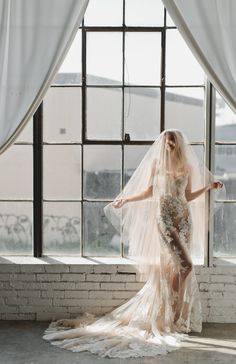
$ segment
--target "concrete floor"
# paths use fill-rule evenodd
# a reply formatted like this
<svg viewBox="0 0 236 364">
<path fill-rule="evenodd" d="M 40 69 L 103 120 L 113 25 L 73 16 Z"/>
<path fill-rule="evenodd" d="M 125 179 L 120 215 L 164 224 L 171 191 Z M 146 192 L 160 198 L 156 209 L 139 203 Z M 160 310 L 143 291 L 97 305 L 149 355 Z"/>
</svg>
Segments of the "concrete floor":
<svg viewBox="0 0 236 364">
<path fill-rule="evenodd" d="M 44 331 L 48 326 L 49 322 L 19 321 L 0 321 L 0 363 L 5 364 L 91 364 L 97 361 L 102 364 L 181 364 L 191 363 L 196 364 L 227 364 L 236 364 L 236 324 L 204 324 L 203 331 L 201 334 L 191 334 L 187 341 L 185 341 L 182 348 L 165 356 L 158 356 L 154 358 L 124 359 L 101 359 L 94 355 L 87 353 L 75 353 L 54 346 L 41 338 Z"/>
</svg>

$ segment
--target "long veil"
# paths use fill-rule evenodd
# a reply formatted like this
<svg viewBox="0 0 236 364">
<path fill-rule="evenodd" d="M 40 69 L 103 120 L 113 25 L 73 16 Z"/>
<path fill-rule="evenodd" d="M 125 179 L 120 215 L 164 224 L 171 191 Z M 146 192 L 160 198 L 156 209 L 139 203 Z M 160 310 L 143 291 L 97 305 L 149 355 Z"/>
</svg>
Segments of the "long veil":
<svg viewBox="0 0 236 364">
<path fill-rule="evenodd" d="M 156 186 L 155 181 L 158 175 L 164 182 L 162 189 L 158 188 L 154 188 L 152 196 L 146 199 L 125 204 L 120 208 L 115 208 L 111 202 L 103 208 L 106 216 L 121 235 L 123 240 L 124 244 L 128 245 L 130 257 L 134 258 L 137 263 L 140 273 L 149 274 L 153 268 L 160 265 L 161 253 L 159 234 L 157 230 L 156 217 L 160 195 L 164 193 L 168 193 L 168 177 L 167 179 L 169 159 L 165 146 L 167 131 L 174 132 L 177 139 L 177 143 L 180 147 L 180 157 L 184 162 L 186 169 L 183 173 L 191 172 L 192 191 L 200 190 L 204 185 L 213 182 L 214 177 L 208 169 L 203 164 L 184 134 L 176 129 L 165 129 L 159 136 L 151 146 L 125 186 L 115 199 L 116 200 L 134 195 L 139 194 L 146 190 L 151 185 Z M 192 237 L 189 249 L 192 258 L 202 263 L 204 255 L 205 229 L 208 216 L 208 198 L 207 194 L 203 194 L 189 203 L 193 225 Z M 224 200 L 225 189 L 214 191 L 214 198 L 220 199 Z"/>
<path fill-rule="evenodd" d="M 149 356 L 154 356 L 176 350 L 187 333 L 191 331 L 201 332 L 202 328 L 201 306 L 197 281 L 190 258 L 202 257 L 204 248 L 204 233 L 207 211 L 206 196 L 203 194 L 188 204 L 184 196 L 189 185 L 186 181 L 192 180 L 192 192 L 201 189 L 205 184 L 213 181 L 213 177 L 208 170 L 201 166 L 197 156 L 185 137 L 177 130 L 170 129 L 174 136 L 175 152 L 176 160 L 167 151 L 166 145 L 169 129 L 160 135 L 150 148 L 145 156 L 122 191 L 115 199 L 137 195 L 148 189 L 152 191 L 150 197 L 134 202 L 129 202 L 120 208 L 115 208 L 112 203 L 105 206 L 105 214 L 111 222 L 121 234 L 124 242 L 129 245 L 129 254 L 136 259 L 140 273 L 147 275 L 147 280 L 143 287 L 130 299 L 123 304 L 99 319 L 93 319 L 89 325 L 84 318 L 79 319 L 75 329 L 60 328 L 60 323 L 67 325 L 65 319 L 51 324 L 45 332 L 44 339 L 49 340 L 55 345 L 78 352 L 86 350 L 104 357 L 105 356 L 123 358 Z M 177 225 L 178 235 L 173 244 L 174 252 L 168 249 L 168 232 L 173 224 Z M 181 256 L 183 251 L 188 260 L 190 271 L 187 276 L 176 258 Z M 166 216 L 161 215 L 167 202 Z M 158 224 L 163 224 L 162 231 Z M 164 236 L 160 235 L 164 230 Z"/>
</svg>

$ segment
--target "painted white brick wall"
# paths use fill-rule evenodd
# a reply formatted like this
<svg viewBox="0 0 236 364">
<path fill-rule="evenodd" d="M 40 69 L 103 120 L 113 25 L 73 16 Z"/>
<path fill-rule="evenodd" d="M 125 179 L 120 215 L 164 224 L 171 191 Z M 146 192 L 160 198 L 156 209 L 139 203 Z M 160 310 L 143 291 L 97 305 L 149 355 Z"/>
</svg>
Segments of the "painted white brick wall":
<svg viewBox="0 0 236 364">
<path fill-rule="evenodd" d="M 110 311 L 132 297 L 143 285 L 133 265 L 121 264 L 33 264 L 7 264 L 0 264 L 0 320 L 53 320 L 61 318 L 72 318 L 83 312 L 91 312 L 97 314 L 102 314 Z M 200 291 L 204 322 L 236 323 L 236 266 L 223 266 L 208 268 L 197 266 L 195 269 Z"/>
</svg>

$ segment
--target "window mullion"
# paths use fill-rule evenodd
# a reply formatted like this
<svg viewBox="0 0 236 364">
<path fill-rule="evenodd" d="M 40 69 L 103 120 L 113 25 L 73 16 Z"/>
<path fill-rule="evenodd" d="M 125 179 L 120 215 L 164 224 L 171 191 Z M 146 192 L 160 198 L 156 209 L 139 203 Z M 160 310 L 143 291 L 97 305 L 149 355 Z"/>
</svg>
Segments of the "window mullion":
<svg viewBox="0 0 236 364">
<path fill-rule="evenodd" d="M 33 117 L 33 249 L 34 257 L 41 257 L 43 249 L 42 250 L 43 238 L 43 130 L 42 132 L 43 124 L 43 104 L 41 103 Z"/>
<path fill-rule="evenodd" d="M 86 138 L 86 32 L 84 28 L 84 22 L 83 20 L 82 27 L 82 123 L 81 128 L 82 126 L 82 131 L 81 135 L 82 135 L 81 157 L 81 234 L 80 253 L 82 257 L 84 254 L 84 145 Z"/>
<path fill-rule="evenodd" d="M 206 131 L 206 138 L 205 165 L 213 174 L 215 169 L 214 163 L 215 159 L 214 157 L 215 143 L 215 103 L 216 99 L 215 90 L 209 80 L 207 80 L 206 83 L 205 109 Z M 214 228 L 214 205 L 213 194 L 210 190 L 206 195 L 206 205 L 207 209 L 206 216 L 206 242 L 204 256 L 204 265 L 211 267 L 213 264 L 213 250 Z"/>
</svg>

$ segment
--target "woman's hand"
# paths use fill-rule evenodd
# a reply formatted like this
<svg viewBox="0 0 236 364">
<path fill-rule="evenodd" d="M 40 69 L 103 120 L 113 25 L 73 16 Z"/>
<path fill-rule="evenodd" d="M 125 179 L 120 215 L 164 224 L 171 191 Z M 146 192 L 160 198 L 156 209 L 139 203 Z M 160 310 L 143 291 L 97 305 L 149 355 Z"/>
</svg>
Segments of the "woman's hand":
<svg viewBox="0 0 236 364">
<path fill-rule="evenodd" d="M 223 183 L 220 181 L 214 181 L 214 182 L 210 184 L 210 189 L 219 189 L 223 187 Z"/>
<path fill-rule="evenodd" d="M 127 199 L 123 198 L 122 198 L 115 200 L 112 204 L 113 207 L 118 208 L 122 207 L 124 204 L 128 202 Z"/>
</svg>

